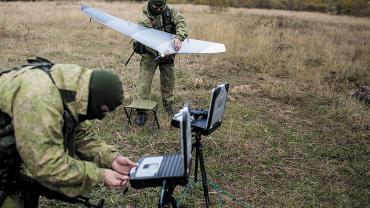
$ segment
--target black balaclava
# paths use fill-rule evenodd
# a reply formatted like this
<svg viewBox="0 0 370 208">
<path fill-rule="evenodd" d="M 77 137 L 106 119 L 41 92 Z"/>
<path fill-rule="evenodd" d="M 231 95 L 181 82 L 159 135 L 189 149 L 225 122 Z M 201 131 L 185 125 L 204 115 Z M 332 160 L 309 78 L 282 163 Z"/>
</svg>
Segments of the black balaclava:
<svg viewBox="0 0 370 208">
<path fill-rule="evenodd" d="M 108 106 L 109 111 L 113 111 L 117 107 L 122 104 L 123 100 L 123 92 L 122 83 L 118 76 L 112 72 L 105 70 L 95 70 L 91 75 L 89 89 L 88 107 L 86 116 L 80 116 L 80 120 L 91 119 L 100 119 L 104 118 L 106 112 L 103 112 L 101 107 L 104 105 Z"/>
<path fill-rule="evenodd" d="M 154 15 L 152 16 L 157 16 L 163 13 L 165 5 L 166 5 L 166 0 L 149 0 L 148 6 L 150 14 Z M 157 8 L 154 8 L 155 7 Z M 161 9 L 158 9 L 159 8 Z"/>
</svg>

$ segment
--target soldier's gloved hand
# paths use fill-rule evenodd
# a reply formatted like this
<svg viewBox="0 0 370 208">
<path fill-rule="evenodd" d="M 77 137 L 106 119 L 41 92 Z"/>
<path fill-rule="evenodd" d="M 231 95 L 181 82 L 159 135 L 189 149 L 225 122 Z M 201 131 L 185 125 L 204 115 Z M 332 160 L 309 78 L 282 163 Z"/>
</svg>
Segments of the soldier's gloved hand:
<svg viewBox="0 0 370 208">
<path fill-rule="evenodd" d="M 125 175 L 123 175 L 115 171 L 108 169 L 104 169 L 104 177 L 105 175 L 104 183 L 107 187 L 112 188 L 124 188 L 127 184 L 129 181 L 129 176 Z"/>
<path fill-rule="evenodd" d="M 182 43 L 176 36 L 174 39 L 174 47 L 175 51 L 179 51 L 181 49 Z"/>
<path fill-rule="evenodd" d="M 118 156 L 113 160 L 112 165 L 112 169 L 117 172 L 124 175 L 129 175 L 129 172 L 131 168 L 136 166 L 138 165 L 127 158 L 122 156 Z"/>
</svg>

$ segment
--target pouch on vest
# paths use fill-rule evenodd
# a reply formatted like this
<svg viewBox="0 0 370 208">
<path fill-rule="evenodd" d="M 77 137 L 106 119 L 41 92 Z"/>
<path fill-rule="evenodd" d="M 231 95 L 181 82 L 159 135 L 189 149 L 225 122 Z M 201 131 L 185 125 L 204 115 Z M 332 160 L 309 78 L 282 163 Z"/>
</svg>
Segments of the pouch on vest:
<svg viewBox="0 0 370 208">
<path fill-rule="evenodd" d="M 133 51 L 138 54 L 143 54 L 147 52 L 145 46 L 139 42 L 135 41 L 133 43 Z"/>
<path fill-rule="evenodd" d="M 163 26 L 164 31 L 172 34 L 176 34 L 176 25 L 173 23 L 172 18 L 172 13 L 170 9 L 166 6 L 166 7 L 162 14 Z"/>
</svg>

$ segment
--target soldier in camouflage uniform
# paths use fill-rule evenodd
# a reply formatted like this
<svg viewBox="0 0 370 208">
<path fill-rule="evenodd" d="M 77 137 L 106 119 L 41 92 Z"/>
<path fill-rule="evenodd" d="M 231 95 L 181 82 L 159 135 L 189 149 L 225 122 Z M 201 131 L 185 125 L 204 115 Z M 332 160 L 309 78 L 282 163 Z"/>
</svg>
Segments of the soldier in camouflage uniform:
<svg viewBox="0 0 370 208">
<path fill-rule="evenodd" d="M 0 129 L 0 151 L 10 150 L 11 146 L 4 150 L 4 139 L 13 139 L 12 143 L 16 149 L 17 154 L 27 173 L 34 179 L 46 187 L 72 197 L 85 194 L 96 185 L 104 184 L 111 188 L 117 188 L 125 186 L 128 182 L 128 174 L 131 167 L 136 166 L 133 162 L 122 156 L 116 148 L 105 143 L 93 131 L 88 119 L 102 119 L 106 112 L 112 111 L 123 102 L 123 93 L 122 84 L 118 76 L 111 72 L 102 70 L 91 70 L 74 64 L 55 64 L 49 63 L 49 67 L 29 66 L 20 67 L 0 74 L 0 112 L 10 118 L 13 129 L 12 134 L 2 138 Z M 10 193 L 0 207 L 23 207 L 26 202 L 20 193 Z M 0 160 L 0 171 L 4 168 L 3 159 Z M 38 206 L 38 195 L 37 197 L 35 206 Z"/>
<path fill-rule="evenodd" d="M 153 77 L 157 67 L 159 67 L 160 73 L 160 82 L 163 106 L 166 112 L 173 115 L 172 106 L 174 99 L 174 85 L 175 81 L 174 64 L 175 55 L 169 55 L 159 59 L 160 60 L 154 60 L 159 54 L 151 48 L 145 47 L 139 43 L 135 42 L 134 45 L 134 51 L 142 55 L 140 65 L 140 71 L 137 92 L 137 99 L 150 99 L 150 94 Z M 180 50 L 182 41 L 188 36 L 188 29 L 184 17 L 174 8 L 166 4 L 166 0 L 150 0 L 144 4 L 141 16 L 139 22 L 142 26 L 153 28 L 174 34 L 174 45 L 175 51 Z M 139 111 L 136 121 L 138 125 L 144 125 L 146 118 L 146 114 Z"/>
</svg>

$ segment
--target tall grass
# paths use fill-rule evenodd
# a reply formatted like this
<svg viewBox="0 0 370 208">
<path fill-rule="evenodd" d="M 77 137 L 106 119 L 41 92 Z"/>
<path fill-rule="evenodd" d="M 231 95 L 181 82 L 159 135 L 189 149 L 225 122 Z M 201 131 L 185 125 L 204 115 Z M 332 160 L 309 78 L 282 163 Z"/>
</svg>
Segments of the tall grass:
<svg viewBox="0 0 370 208">
<path fill-rule="evenodd" d="M 210 179 L 245 203 L 255 206 L 280 207 L 365 207 L 370 203 L 369 191 L 370 143 L 369 138 L 370 116 L 368 107 L 350 96 L 351 91 L 370 83 L 370 20 L 364 18 L 342 17 L 315 13 L 252 9 L 231 9 L 217 14 L 206 6 L 175 5 L 185 17 L 189 26 L 191 38 L 225 43 L 227 49 L 226 53 L 213 55 L 178 55 L 176 59 L 176 107 L 180 107 L 187 100 L 194 107 L 207 107 L 210 88 L 220 82 L 230 82 L 231 88 L 223 125 L 211 135 L 203 139 L 207 169 Z M 130 39 L 97 23 L 91 23 L 79 10 L 77 2 L 1 2 L 0 7 L 0 66 L 9 66 L 24 63 L 24 59 L 38 55 L 63 63 L 76 63 L 87 67 L 113 69 L 120 75 L 125 87 L 125 104 L 129 103 L 135 92 L 140 57 L 136 54 L 126 68 L 124 63 L 131 53 Z M 94 123 L 97 130 L 110 143 L 115 145 L 134 160 L 145 154 L 160 154 L 178 151 L 178 131 L 171 128 L 166 114 L 159 110 L 161 129 L 152 136 L 147 128 L 130 127 L 128 132 L 121 131 L 127 121 L 121 107 L 104 121 Z M 91 195 L 94 200 L 105 196 L 108 205 L 114 207 L 156 207 L 159 189 L 131 190 L 125 195 L 118 190 L 110 191 L 103 188 L 96 188 Z M 135 22 L 141 9 L 141 3 L 105 3 L 93 0 L 90 5 L 122 18 Z M 197 188 L 186 201 L 188 207 L 204 207 L 201 189 Z M 160 101 L 158 72 L 152 88 L 153 99 Z M 62 204 L 43 200 L 43 206 L 62 206 Z M 211 189 L 212 206 L 216 206 L 216 193 Z M 226 207 L 239 207 L 225 197 Z M 180 196 L 181 189 L 176 189 L 176 197 Z"/>
</svg>

